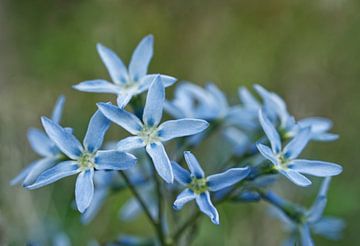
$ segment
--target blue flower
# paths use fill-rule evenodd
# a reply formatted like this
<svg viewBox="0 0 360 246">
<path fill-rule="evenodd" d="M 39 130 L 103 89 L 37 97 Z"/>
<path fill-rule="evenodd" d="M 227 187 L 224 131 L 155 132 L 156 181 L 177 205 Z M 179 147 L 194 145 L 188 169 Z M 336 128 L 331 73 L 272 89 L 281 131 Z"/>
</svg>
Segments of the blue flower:
<svg viewBox="0 0 360 246">
<path fill-rule="evenodd" d="M 97 50 L 112 79 L 113 83 L 101 79 L 86 81 L 80 83 L 74 86 L 75 89 L 86 92 L 105 93 L 109 93 L 117 95 L 117 105 L 122 108 L 126 106 L 133 96 L 137 95 L 147 90 L 156 76 L 155 74 L 147 74 L 148 66 L 153 55 L 153 35 L 148 35 L 139 43 L 132 56 L 128 69 L 125 66 L 119 57 L 111 50 L 100 44 L 97 44 Z M 169 86 L 175 83 L 176 79 L 170 76 L 160 75 L 165 87 Z"/>
<path fill-rule="evenodd" d="M 314 245 L 313 241 L 311 237 L 311 232 L 332 240 L 337 240 L 341 238 L 341 233 L 345 226 L 343 220 L 333 217 L 322 216 L 326 206 L 327 200 L 327 193 L 329 185 L 331 178 L 327 176 L 324 180 L 314 203 L 309 210 L 301 209 L 302 213 L 301 218 L 295 219 L 286 215 L 282 210 L 278 209 L 273 210 L 275 216 L 279 218 L 283 222 L 287 229 L 290 233 L 290 238 L 287 240 L 285 245 L 294 245 L 299 238 L 303 246 L 310 246 Z"/>
<path fill-rule="evenodd" d="M 222 91 L 213 83 L 209 83 L 203 88 L 197 85 L 188 82 L 180 84 L 176 87 L 175 94 L 175 98 L 171 101 L 166 101 L 164 107 L 165 110 L 175 118 L 196 118 L 203 119 L 208 121 L 219 120 L 224 119 L 227 115 L 230 109 L 226 97 Z"/>
<path fill-rule="evenodd" d="M 142 121 L 133 114 L 112 105 L 104 103 L 99 103 L 98 106 L 101 111 L 108 119 L 121 126 L 135 136 L 128 137 L 118 142 L 118 150 L 127 150 L 145 147 L 147 152 L 150 156 L 159 175 L 168 183 L 172 183 L 174 178 L 171 164 L 162 142 L 170 140 L 174 138 L 192 135 L 200 132 L 207 128 L 208 124 L 206 121 L 197 119 L 188 119 L 170 120 L 159 125 L 162 116 L 165 97 L 165 90 L 160 76 L 157 76 L 149 89 L 143 113 Z"/>
<path fill-rule="evenodd" d="M 327 162 L 314 160 L 296 159 L 300 154 L 307 144 L 311 136 L 311 131 L 309 127 L 302 129 L 283 149 L 279 134 L 271 122 L 264 114 L 261 109 L 259 112 L 259 121 L 265 133 L 271 144 L 271 148 L 260 143 L 257 143 L 257 148 L 262 155 L 273 163 L 275 169 L 294 183 L 300 186 L 307 186 L 311 184 L 311 181 L 302 174 L 306 174 L 320 177 L 324 177 L 337 175 L 342 172 L 342 167 L 338 164 Z"/>
<path fill-rule="evenodd" d="M 91 118 L 82 146 L 73 134 L 69 132 L 53 121 L 45 117 L 42 117 L 42 124 L 48 136 L 57 146 L 70 160 L 62 161 L 55 166 L 45 171 L 38 177 L 34 183 L 26 187 L 29 189 L 34 189 L 39 188 L 54 182 L 62 178 L 72 175 L 79 174 L 76 181 L 75 194 L 75 198 L 78 210 L 82 213 L 88 208 L 92 200 L 94 193 L 94 185 L 93 181 L 94 171 L 103 170 L 123 170 L 132 167 L 136 162 L 136 158 L 130 154 L 115 150 L 109 150 L 99 151 L 103 141 L 104 136 L 110 125 L 110 121 L 98 110 Z"/>
<path fill-rule="evenodd" d="M 42 158 L 33 162 L 25 168 L 14 178 L 10 182 L 11 186 L 22 182 L 24 186 L 29 185 L 34 182 L 37 178 L 42 172 L 56 164 L 63 156 L 60 150 L 56 145 L 42 130 L 35 128 L 30 128 L 27 135 L 29 143 L 34 151 L 39 154 Z M 60 96 L 57 100 L 53 110 L 52 116 L 52 120 L 57 123 L 59 123 L 62 115 L 63 107 L 65 100 L 65 96 Z M 67 129 L 67 131 L 71 131 L 71 129 Z"/>
<path fill-rule="evenodd" d="M 190 171 L 190 173 L 175 162 L 172 162 L 175 178 L 178 182 L 187 188 L 178 195 L 173 205 L 174 209 L 179 210 L 188 202 L 195 199 L 198 206 L 203 213 L 210 217 L 212 222 L 215 224 L 219 224 L 219 216 L 217 210 L 212 203 L 210 199 L 210 191 L 213 192 L 219 191 L 233 185 L 247 177 L 250 172 L 250 168 L 247 167 L 243 168 L 232 168 L 224 172 L 206 177 L 205 176 L 204 172 L 196 158 L 191 152 L 185 150 L 184 157 Z"/>
</svg>

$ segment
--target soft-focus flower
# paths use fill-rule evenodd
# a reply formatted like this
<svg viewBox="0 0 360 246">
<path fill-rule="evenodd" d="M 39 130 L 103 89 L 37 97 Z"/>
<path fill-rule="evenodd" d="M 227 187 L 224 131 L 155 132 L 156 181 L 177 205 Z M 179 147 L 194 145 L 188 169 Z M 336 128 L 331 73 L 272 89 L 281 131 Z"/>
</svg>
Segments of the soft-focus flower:
<svg viewBox="0 0 360 246">
<path fill-rule="evenodd" d="M 264 114 L 262 110 L 259 110 L 259 121 L 270 143 L 271 148 L 258 142 L 257 144 L 257 148 L 262 155 L 273 163 L 275 169 L 294 183 L 300 186 L 307 186 L 311 184 L 311 181 L 302 174 L 306 174 L 320 177 L 324 177 L 337 175 L 342 172 L 342 167 L 338 164 L 327 162 L 314 160 L 296 159 L 300 154 L 307 144 L 311 136 L 311 130 L 307 128 L 302 129 L 283 149 L 279 134 L 271 122 Z"/>
<path fill-rule="evenodd" d="M 27 135 L 30 145 L 34 151 L 42 157 L 41 159 L 34 161 L 25 168 L 14 178 L 10 182 L 11 186 L 22 182 L 24 186 L 29 185 L 34 182 L 37 178 L 42 172 L 56 164 L 60 160 L 64 157 L 61 151 L 56 145 L 42 130 L 35 128 L 30 128 Z M 52 113 L 52 119 L 55 123 L 59 123 L 61 118 L 64 104 L 65 100 L 65 96 L 60 96 L 57 100 Z M 71 131 L 71 129 L 66 129 L 67 131 Z"/>
<path fill-rule="evenodd" d="M 189 119 L 169 120 L 159 125 L 162 116 L 165 97 L 165 90 L 160 76 L 157 76 L 149 89 L 143 114 L 142 121 L 133 114 L 126 111 L 118 107 L 104 103 L 98 103 L 98 106 L 101 111 L 108 119 L 121 126 L 135 136 L 128 137 L 120 141 L 117 146 L 119 150 L 127 150 L 145 147 L 148 154 L 149 154 L 158 173 L 166 182 L 171 183 L 173 182 L 173 173 L 170 161 L 162 143 L 174 138 L 192 135 L 200 132 L 207 128 L 208 124 L 206 121 L 197 119 Z"/>
<path fill-rule="evenodd" d="M 103 170 L 123 170 L 132 167 L 136 162 L 136 158 L 130 154 L 115 150 L 109 150 L 99 151 L 103 141 L 104 136 L 110 125 L 110 121 L 98 110 L 94 114 L 91 119 L 82 145 L 73 134 L 67 131 L 59 125 L 46 117 L 42 117 L 42 124 L 48 136 L 57 146 L 70 160 L 64 161 L 45 171 L 38 177 L 34 183 L 26 187 L 29 189 L 34 189 L 39 188 L 54 182 L 62 178 L 75 174 L 79 174 L 76 181 L 75 194 L 75 198 L 78 210 L 82 213 L 88 208 L 92 200 L 94 193 L 94 185 L 93 181 L 94 171 Z"/>
<path fill-rule="evenodd" d="M 86 81 L 80 83 L 74 86 L 75 89 L 86 92 L 103 93 L 109 93 L 117 95 L 117 105 L 122 108 L 126 106 L 133 96 L 137 95 L 147 90 L 156 76 L 155 74 L 147 74 L 148 66 L 153 55 L 153 35 L 149 35 L 142 39 L 142 40 L 136 48 L 133 54 L 128 68 L 126 68 L 120 58 L 111 50 L 100 44 L 97 44 L 97 50 L 112 79 L 113 83 L 101 79 Z M 170 76 L 160 75 L 165 87 L 169 86 L 175 83 L 176 79 Z"/>
<path fill-rule="evenodd" d="M 178 210 L 182 208 L 188 202 L 195 199 L 200 210 L 205 214 L 210 217 L 212 222 L 215 224 L 219 224 L 219 216 L 217 210 L 212 203 L 210 199 L 210 192 L 215 192 L 226 188 L 233 185 L 247 177 L 251 170 L 247 167 L 243 168 L 231 168 L 224 172 L 206 177 L 203 170 L 194 155 L 188 151 L 184 151 L 184 157 L 190 171 L 190 173 L 175 162 L 172 162 L 175 178 L 180 184 L 187 187 L 187 188 L 178 195 L 173 205 L 174 208 Z"/>
<path fill-rule="evenodd" d="M 286 230 L 290 231 L 290 238 L 283 244 L 288 246 L 293 245 L 300 239 L 302 246 L 310 246 L 315 245 L 311 237 L 311 232 L 332 240 L 337 240 L 341 238 L 341 233 L 345 226 L 344 221 L 338 218 L 332 217 L 323 216 L 323 213 L 326 206 L 327 200 L 327 193 L 329 185 L 331 179 L 332 178 L 328 177 L 324 179 L 316 199 L 311 208 L 307 210 L 302 209 L 302 214 L 301 218 L 297 218 L 295 219 L 286 215 L 282 210 L 278 209 L 273 210 L 273 214 L 281 220 L 285 226 Z M 277 199 L 273 193 L 274 199 Z"/>
</svg>

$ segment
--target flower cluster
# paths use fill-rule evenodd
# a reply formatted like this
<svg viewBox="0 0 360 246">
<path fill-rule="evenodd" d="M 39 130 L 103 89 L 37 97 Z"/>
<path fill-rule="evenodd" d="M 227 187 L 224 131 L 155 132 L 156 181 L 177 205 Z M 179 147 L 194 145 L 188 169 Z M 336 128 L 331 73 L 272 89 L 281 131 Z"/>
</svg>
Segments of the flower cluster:
<svg viewBox="0 0 360 246">
<path fill-rule="evenodd" d="M 187 232 L 196 225 L 201 214 L 208 216 L 214 224 L 220 224 L 220 216 L 216 207 L 224 202 L 267 202 L 276 208 L 276 213 L 284 222 L 290 232 L 290 246 L 299 241 L 303 245 L 314 245 L 309 231 L 337 240 L 344 225 L 340 219 L 322 217 L 325 206 L 330 177 L 342 173 L 342 167 L 336 163 L 298 158 L 310 141 L 332 141 L 337 139 L 338 135 L 328 132 L 332 125 L 330 120 L 318 117 L 297 120 L 288 112 L 286 104 L 280 96 L 258 85 L 254 86 L 256 97 L 245 87 L 239 87 L 239 104 L 230 105 L 224 93 L 212 82 L 203 88 L 190 82 L 179 82 L 175 89 L 173 100 L 167 100 L 165 89 L 176 82 L 175 77 L 159 74 L 148 74 L 148 67 L 153 54 L 153 38 L 150 34 L 144 38 L 135 49 L 127 69 L 119 57 L 110 49 L 98 43 L 97 50 L 110 75 L 112 82 L 100 79 L 85 81 L 73 86 L 78 91 L 116 94 L 116 105 L 109 102 L 97 102 L 98 109 L 91 118 L 82 143 L 76 138 L 72 129 L 59 125 L 65 99 L 62 95 L 57 101 L 51 118 L 40 117 L 44 131 L 32 127 L 27 134 L 32 147 L 42 158 L 33 162 L 11 181 L 12 185 L 20 183 L 29 190 L 38 189 L 66 177 L 76 174 L 75 201 L 83 223 L 90 223 L 96 216 L 108 196 L 129 189 L 134 196 L 120 207 L 120 219 L 127 221 L 133 219 L 143 211 L 154 228 L 156 236 L 152 238 L 140 238 L 123 234 L 115 243 L 130 245 L 150 244 L 173 245 L 181 242 L 190 243 Z M 280 197 L 273 192 L 273 185 L 282 175 L 298 186 L 308 186 L 313 183 L 305 175 L 325 178 L 317 198 L 312 208 L 307 210 Z M 225 161 L 214 163 L 210 151 L 205 155 L 197 154 L 205 169 L 217 170 L 215 174 L 207 176 L 194 154 L 200 145 L 205 145 L 214 133 L 219 133 L 217 149 L 231 148 Z M 111 124 L 119 126 L 131 135 L 124 138 L 116 136 L 114 141 L 103 144 L 107 132 Z M 192 215 L 172 221 L 170 215 L 176 216 L 180 209 L 192 209 Z M 162 121 L 164 110 L 172 119 Z M 194 200 L 198 206 L 183 206 Z"/>
</svg>

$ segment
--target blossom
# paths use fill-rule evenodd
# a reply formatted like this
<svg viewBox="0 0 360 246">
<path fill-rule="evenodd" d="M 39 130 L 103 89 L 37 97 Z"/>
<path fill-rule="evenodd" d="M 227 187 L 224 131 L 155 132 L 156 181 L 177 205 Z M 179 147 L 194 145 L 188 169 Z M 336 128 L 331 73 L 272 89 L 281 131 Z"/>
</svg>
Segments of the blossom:
<svg viewBox="0 0 360 246">
<path fill-rule="evenodd" d="M 28 140 L 32 149 L 43 158 L 34 161 L 20 172 L 17 176 L 10 181 L 10 184 L 13 185 L 23 182 L 24 187 L 25 186 L 33 183 L 42 172 L 51 167 L 59 161 L 63 156 L 60 150 L 56 145 L 42 130 L 35 128 L 30 128 L 27 134 Z M 64 104 L 65 100 L 65 96 L 60 96 L 57 100 L 52 113 L 52 119 L 55 123 L 59 123 L 61 118 Z M 71 131 L 71 129 L 67 129 L 67 131 Z"/>
<path fill-rule="evenodd" d="M 264 114 L 261 109 L 259 112 L 259 121 L 267 137 L 270 142 L 271 148 L 258 142 L 257 144 L 257 148 L 262 155 L 273 163 L 275 169 L 294 183 L 300 186 L 307 186 L 311 184 L 311 181 L 302 174 L 306 174 L 320 177 L 324 177 L 337 175 L 342 172 L 342 168 L 340 165 L 333 163 L 315 160 L 296 159 L 300 154 L 307 144 L 311 136 L 311 131 L 309 127 L 302 129 L 283 149 L 279 134 L 271 122 Z"/>
<path fill-rule="evenodd" d="M 132 97 L 141 93 L 148 89 L 156 75 L 154 74 L 147 74 L 148 66 L 153 55 L 153 35 L 149 35 L 144 37 L 134 51 L 130 61 L 129 67 L 127 69 L 121 59 L 111 50 L 101 44 L 97 44 L 97 50 L 101 58 L 109 73 L 113 83 L 101 79 L 85 81 L 73 86 L 77 90 L 86 92 L 103 93 L 109 93 L 117 95 L 117 105 L 122 108 L 128 104 Z M 169 86 L 175 83 L 176 79 L 170 76 L 160 75 L 165 87 Z"/>
<path fill-rule="evenodd" d="M 67 176 L 78 174 L 75 189 L 75 199 L 78 210 L 82 213 L 88 208 L 92 200 L 94 193 L 94 184 L 93 180 L 94 172 L 100 170 L 123 170 L 131 167 L 136 163 L 136 159 L 133 155 L 123 152 L 115 150 L 98 150 L 101 146 L 106 132 L 110 126 L 110 122 L 98 109 L 91 119 L 82 145 L 73 134 L 67 131 L 58 124 L 46 117 L 41 118 L 43 126 L 50 139 L 54 142 L 64 155 L 70 159 L 60 162 L 55 166 L 45 171 L 38 177 L 34 183 L 25 187 L 29 189 L 36 189 L 47 185 Z"/>
<path fill-rule="evenodd" d="M 104 103 L 99 103 L 97 104 L 102 113 L 109 119 L 122 127 L 133 135 L 118 142 L 117 147 L 118 150 L 127 150 L 145 147 L 147 152 L 150 156 L 159 175 L 168 183 L 172 183 L 174 178 L 170 161 L 162 143 L 174 138 L 192 135 L 200 132 L 207 128 L 208 124 L 206 121 L 198 119 L 190 119 L 188 118 L 176 120 L 169 120 L 159 125 L 162 117 L 163 107 L 165 96 L 165 90 L 160 76 L 157 76 L 149 89 L 142 118 L 142 121 L 133 114 L 113 105 Z"/>
<path fill-rule="evenodd" d="M 205 176 L 204 172 L 196 158 L 190 151 L 184 151 L 184 157 L 190 171 L 190 173 L 175 162 L 172 162 L 174 172 L 176 181 L 187 188 L 178 195 L 173 205 L 174 209 L 179 210 L 188 202 L 195 199 L 200 210 L 205 214 L 210 217 L 212 222 L 215 224 L 219 224 L 219 216 L 217 210 L 212 203 L 210 199 L 210 192 L 216 192 L 231 186 L 247 177 L 250 172 L 250 168 L 246 167 L 242 168 L 231 168 L 224 172 L 206 177 Z"/>
<path fill-rule="evenodd" d="M 298 208 L 299 211 L 301 211 L 300 218 L 294 218 L 289 216 L 285 214 L 282 210 L 278 209 L 273 210 L 273 214 L 278 218 L 284 223 L 285 227 L 290 233 L 290 238 L 286 241 L 285 245 L 294 245 L 299 238 L 303 246 L 310 246 L 314 245 L 313 241 L 311 237 L 311 232 L 332 240 L 337 240 L 341 237 L 341 233 L 346 224 L 342 220 L 334 217 L 323 216 L 323 213 L 326 206 L 327 200 L 327 193 L 331 178 L 327 177 L 323 181 L 315 201 L 312 206 L 308 209 Z M 273 199 L 279 199 L 272 194 Z"/>
</svg>

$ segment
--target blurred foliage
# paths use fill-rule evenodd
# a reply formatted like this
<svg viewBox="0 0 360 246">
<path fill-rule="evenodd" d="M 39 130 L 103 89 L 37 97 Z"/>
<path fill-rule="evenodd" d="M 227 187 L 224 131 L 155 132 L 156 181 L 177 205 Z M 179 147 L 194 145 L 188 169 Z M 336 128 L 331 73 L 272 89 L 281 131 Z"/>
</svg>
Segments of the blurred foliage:
<svg viewBox="0 0 360 246">
<path fill-rule="evenodd" d="M 101 42 L 117 51 L 124 60 L 128 61 L 133 48 L 144 35 L 152 32 L 155 37 L 155 55 L 150 67 L 150 72 L 159 72 L 172 75 L 182 80 L 188 80 L 202 84 L 211 79 L 229 94 L 229 100 L 236 102 L 236 90 L 238 86 L 259 83 L 285 97 L 291 111 L 298 117 L 319 115 L 331 118 L 335 123 L 335 131 L 342 137 L 337 142 L 326 144 L 312 144 L 307 153 L 311 157 L 342 163 L 345 169 L 342 175 L 335 178 L 330 191 L 327 212 L 345 218 L 348 225 L 341 245 L 353 245 L 360 237 L 357 231 L 360 219 L 360 190 L 358 146 L 360 115 L 359 79 L 360 75 L 360 0 L 346 0 L 289 1 L 285 0 L 253 1 L 189 1 L 91 0 L 85 1 L 55 0 L 51 1 L 41 0 L 1 0 L 0 5 L 0 160 L 1 166 L 0 197 L 0 244 L 23 245 L 26 239 L 33 236 L 45 237 L 50 223 L 69 234 L 74 245 L 83 245 L 89 240 L 95 238 L 102 242 L 107 239 L 115 239 L 119 233 L 152 233 L 150 226 L 141 218 L 129 224 L 120 223 L 117 216 L 118 209 L 129 193 L 112 196 L 97 218 L 89 226 L 82 226 L 79 221 L 79 214 L 70 207 L 73 196 L 73 179 L 69 178 L 49 187 L 31 192 L 18 187 L 9 187 L 8 182 L 22 167 L 35 157 L 26 141 L 26 129 L 31 126 L 40 126 L 39 117 L 49 113 L 58 94 L 63 93 L 67 96 L 63 125 L 74 126 L 77 135 L 82 137 L 88 119 L 95 109 L 95 102 L 109 100 L 107 96 L 82 93 L 71 90 L 72 85 L 84 79 L 109 78 L 95 50 L 95 43 Z M 222 227 L 215 227 L 207 220 L 203 220 L 195 245 L 278 245 L 283 235 L 280 225 L 266 215 L 266 206 L 228 204 L 220 207 Z M 288 198 L 310 205 L 315 189 L 298 189 L 291 185 L 279 187 Z M 340 245 L 336 243 L 315 238 L 318 245 Z M 111 130 L 115 139 L 120 133 L 115 128 Z"/>
</svg>

